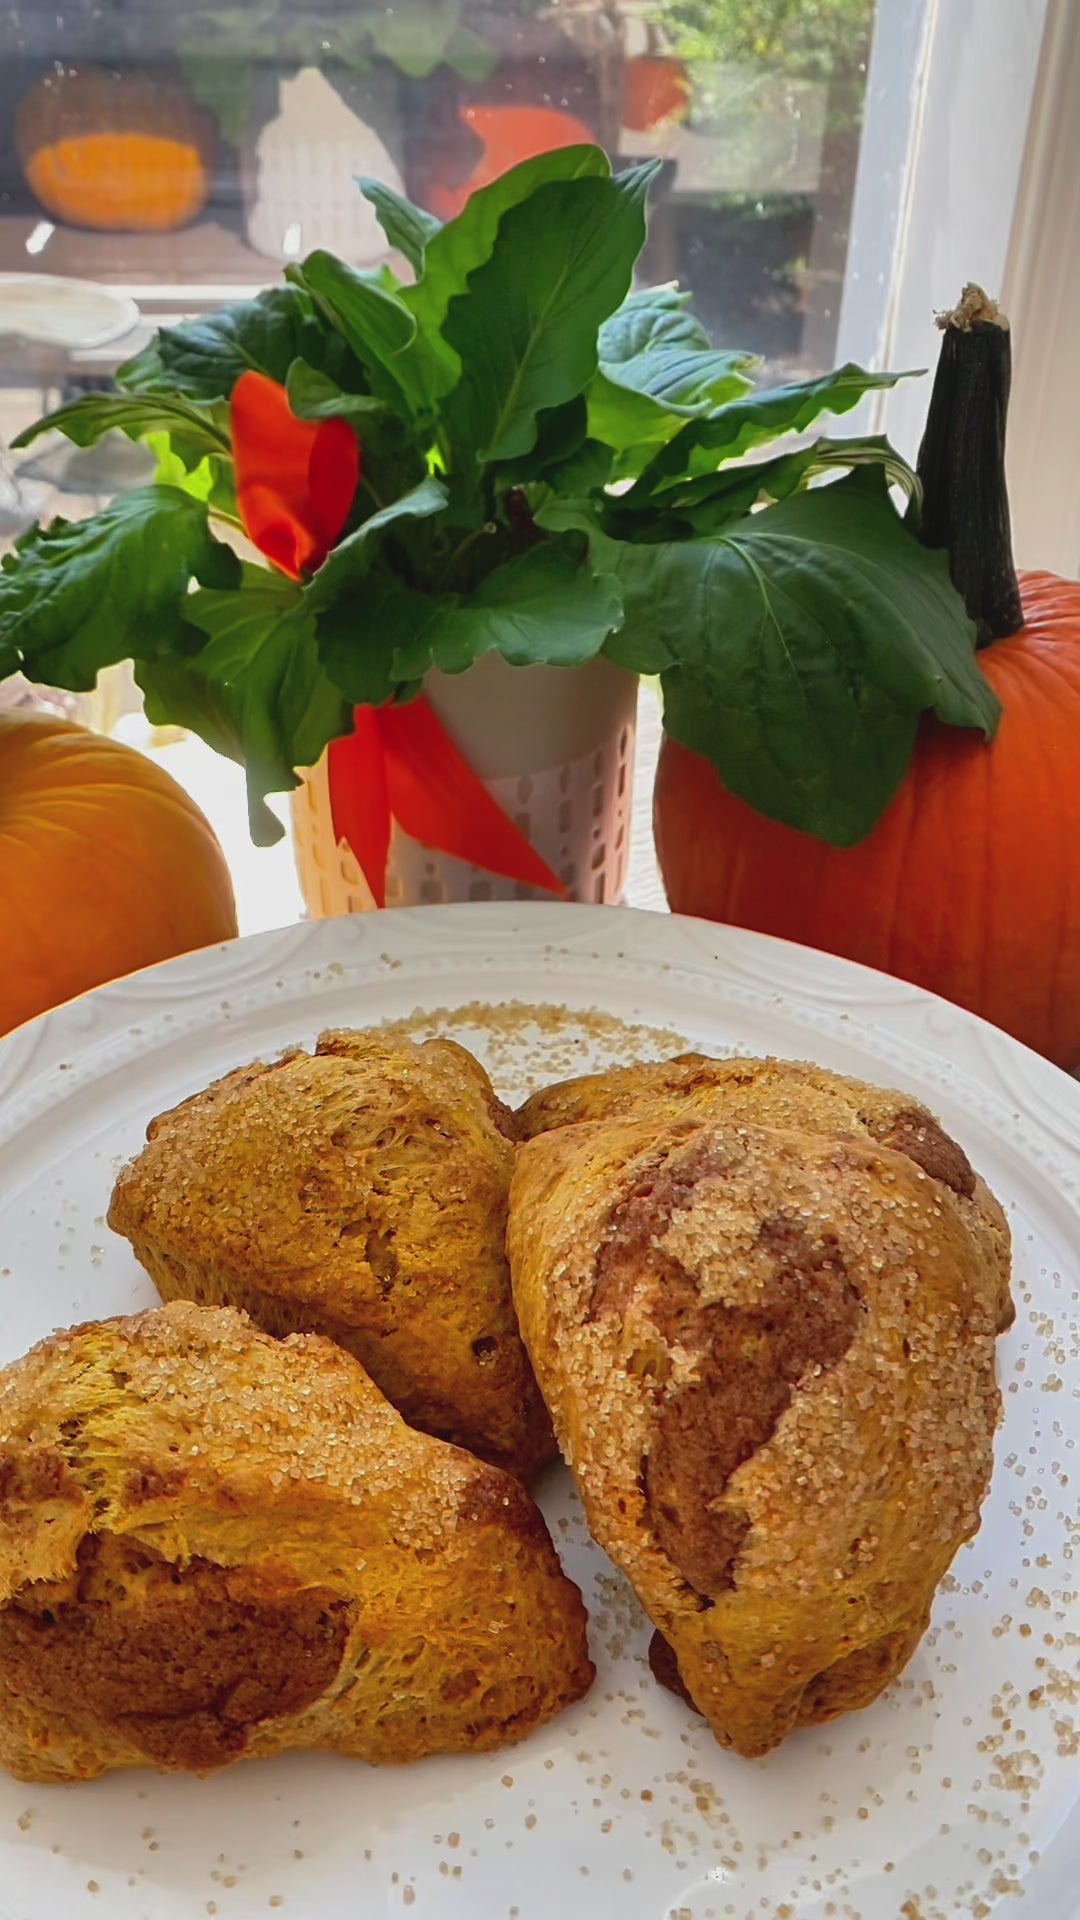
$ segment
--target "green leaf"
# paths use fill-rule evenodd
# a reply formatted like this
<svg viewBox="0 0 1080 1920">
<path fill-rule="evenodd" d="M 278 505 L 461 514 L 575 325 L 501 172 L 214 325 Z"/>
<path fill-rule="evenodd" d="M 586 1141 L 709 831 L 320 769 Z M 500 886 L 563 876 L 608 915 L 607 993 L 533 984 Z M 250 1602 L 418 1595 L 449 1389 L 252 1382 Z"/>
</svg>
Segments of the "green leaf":
<svg viewBox="0 0 1080 1920">
<path fill-rule="evenodd" d="M 908 374 L 870 373 L 850 364 L 814 380 L 755 392 L 723 406 L 707 416 L 687 423 L 654 457 L 626 498 L 635 506 L 683 484 L 688 475 L 707 473 L 782 435 L 802 433 L 823 413 L 843 414 L 855 407 L 868 392 L 894 386 Z"/>
<path fill-rule="evenodd" d="M 635 511 L 629 496 L 613 499 L 604 518 L 606 530 L 620 538 L 674 538 L 711 536 L 758 505 L 779 502 L 823 475 L 861 468 L 879 469 L 888 486 L 899 486 L 916 508 L 921 494 L 917 476 L 883 435 L 849 440 L 822 439 L 768 461 L 746 461 L 721 468 L 716 472 L 691 479 L 664 494 L 661 506 L 652 501 L 645 511 Z"/>
<path fill-rule="evenodd" d="M 595 575 L 583 555 L 584 542 L 552 539 L 504 563 L 483 579 L 473 594 L 439 620 L 430 639 L 432 663 L 445 672 L 460 672 L 487 652 L 496 651 L 511 665 L 579 666 L 594 658 L 622 617 L 622 599 L 614 578 Z M 405 659 L 399 651 L 393 666 L 402 679 L 418 677 L 425 670 L 418 659 Z"/>
<path fill-rule="evenodd" d="M 371 18 L 371 38 L 383 60 L 389 60 L 412 81 L 425 81 L 444 64 L 469 81 L 485 81 L 498 65 L 498 53 L 461 21 L 461 8 L 456 0 L 442 0 L 441 6 L 410 6 L 406 8 L 385 8 Z"/>
<path fill-rule="evenodd" d="M 618 572 L 626 602 L 628 639 L 644 627 L 657 634 L 669 652 L 663 678 L 666 727 L 673 737 L 711 759 L 727 786 L 767 816 L 838 845 L 852 845 L 870 831 L 906 770 L 919 714 L 932 708 L 944 722 L 994 733 L 998 704 L 975 661 L 972 630 L 940 555 L 927 555 L 896 514 L 879 476 L 856 473 L 830 487 L 806 492 L 739 522 L 718 539 L 622 550 L 632 558 Z M 620 658 L 622 635 L 608 651 Z"/>
<path fill-rule="evenodd" d="M 142 394 L 161 392 L 171 395 L 184 390 L 167 375 L 160 351 L 161 330 L 159 330 L 140 351 L 118 367 L 115 377 L 118 388 Z M 194 397 L 202 398 L 201 392 Z"/>
<path fill-rule="evenodd" d="M 34 680 L 79 691 L 92 689 L 100 669 L 128 657 L 147 659 L 176 646 L 191 604 L 187 589 L 193 577 L 207 587 L 228 587 L 239 577 L 239 563 L 232 551 L 210 536 L 206 504 L 171 486 L 153 486 L 122 494 L 92 518 L 77 524 L 59 520 L 26 536 L 0 563 L 0 644 L 17 649 L 25 673 Z"/>
<path fill-rule="evenodd" d="M 709 412 L 749 390 L 752 384 L 743 371 L 755 362 L 749 353 L 715 350 L 700 322 L 686 309 L 687 296 L 668 286 L 632 292 L 600 330 L 599 370 L 589 388 L 589 435 L 637 458 L 621 463 L 620 472 L 635 473 L 646 463 L 647 450 L 670 440 L 685 420 Z"/>
<path fill-rule="evenodd" d="M 370 571 L 379 555 L 382 538 L 400 523 L 423 520 L 441 512 L 447 504 L 447 489 L 438 479 L 428 477 L 406 494 L 374 514 L 335 547 L 304 589 L 306 603 L 320 616 L 343 595 L 351 596 Z"/>
<path fill-rule="evenodd" d="M 296 770 L 316 763 L 328 741 L 347 726 L 347 712 L 340 691 L 326 678 L 319 661 L 312 616 L 301 589 L 284 577 L 257 566 L 244 566 L 240 587 L 231 591 L 201 590 L 190 596 L 185 609 L 189 621 L 209 637 L 200 652 L 185 661 L 187 700 L 194 700 L 199 681 L 207 688 L 202 720 L 220 733 L 225 727 L 234 743 L 233 757 L 242 759 L 247 771 L 252 838 L 264 838 L 274 817 L 261 805 L 267 792 L 288 790 L 297 784 Z M 157 681 L 157 693 L 164 695 L 164 682 Z"/>
<path fill-rule="evenodd" d="M 417 321 L 419 332 L 433 349 L 421 372 L 431 402 L 451 392 L 461 375 L 461 362 L 454 348 L 440 338 L 451 300 L 464 292 L 473 273 L 491 257 L 500 223 L 505 213 L 527 200 L 541 184 L 589 177 L 610 178 L 610 164 L 601 147 L 581 146 L 552 151 L 526 160 L 472 194 L 459 214 L 433 235 L 426 248 L 423 274 L 414 286 L 404 290 L 402 297 Z"/>
<path fill-rule="evenodd" d="M 585 443 L 588 421 L 584 395 L 578 395 L 561 405 L 538 413 L 536 442 L 530 452 L 519 459 L 499 463 L 495 477 L 499 487 L 517 486 L 548 479 L 549 475 L 567 470 L 569 463 L 579 456 Z"/>
<path fill-rule="evenodd" d="M 389 244 L 406 258 L 416 274 L 422 273 L 427 245 L 440 230 L 442 223 L 435 217 L 380 181 L 366 176 L 357 176 L 357 182 L 364 196 L 372 205 Z"/>
<path fill-rule="evenodd" d="M 362 600 L 340 600 L 319 624 L 320 652 L 327 671 L 353 704 L 378 704 L 396 695 L 403 686 L 419 682 L 431 667 L 457 674 L 486 653 L 497 650 L 511 665 L 580 665 L 595 657 L 622 616 L 621 596 L 613 578 L 596 576 L 584 554 L 585 543 L 575 536 L 544 542 L 494 568 L 469 595 L 418 592 L 379 572 L 368 582 Z"/>
<path fill-rule="evenodd" d="M 464 79 L 475 85 L 482 84 L 499 68 L 499 54 L 496 48 L 478 32 L 463 24 L 459 24 L 448 41 L 443 54 L 444 63 Z"/>
<path fill-rule="evenodd" d="M 644 393 L 637 393 L 610 379 L 601 367 L 592 379 L 587 390 L 589 436 L 610 447 L 617 457 L 617 478 L 638 478 L 658 447 L 670 440 L 690 414 L 688 409 L 676 411 Z"/>
<path fill-rule="evenodd" d="M 545 477 L 547 484 L 554 486 L 563 494 L 569 497 L 579 493 L 598 492 L 607 486 L 612 478 L 612 450 L 603 443 L 591 439 L 585 441 L 580 449 L 562 467 L 551 470 Z"/>
<path fill-rule="evenodd" d="M 515 459 L 529 453 L 537 443 L 538 415 L 583 393 L 597 368 L 597 336 L 601 324 L 625 296 L 645 233 L 644 200 L 653 169 L 644 167 L 614 180 L 593 177 L 546 184 L 502 217 L 490 259 L 470 276 L 468 291 L 451 301 L 443 335 L 462 361 L 462 380 L 446 403 L 445 418 L 452 445 L 475 448 L 479 462 Z"/>
<path fill-rule="evenodd" d="M 153 481 L 158 485 L 174 486 L 207 504 L 211 512 L 239 524 L 232 460 L 223 456 L 206 455 L 195 466 L 189 466 L 173 445 L 167 432 L 146 434 L 145 443 L 158 459 Z"/>
<path fill-rule="evenodd" d="M 649 597 L 654 580 L 659 589 L 670 552 L 666 544 L 630 543 L 611 536 L 597 519 L 597 508 L 586 499 L 550 499 L 535 508 L 536 526 L 553 535 L 574 534 L 585 539 L 594 574 L 613 582 L 624 604 L 624 619 L 613 628 L 603 651 L 632 672 L 655 677 L 680 657 L 670 647 L 668 638 L 650 619 Z"/>
<path fill-rule="evenodd" d="M 170 443 L 170 436 L 166 431 L 147 433 L 145 443 L 156 458 L 157 464 L 153 478 L 156 485 L 169 485 L 177 487 L 198 500 L 208 503 L 214 486 L 216 464 L 207 455 L 193 467 L 188 467 Z"/>
<path fill-rule="evenodd" d="M 633 291 L 600 328 L 599 363 L 608 378 L 635 393 L 648 395 L 664 405 L 690 412 L 714 406 L 747 391 L 752 385 L 744 370 L 757 362 L 748 352 L 716 349 L 701 323 L 688 309 L 689 296 L 668 285 Z"/>
<path fill-rule="evenodd" d="M 426 594 L 407 587 L 383 570 L 377 570 L 365 581 L 362 595 L 342 596 L 317 616 L 317 635 L 320 657 L 326 672 L 351 705 L 380 705 L 396 697 L 403 682 L 413 677 L 419 679 L 431 661 L 431 648 L 423 638 L 455 603 L 454 596 Z M 417 659 L 423 663 L 415 677 L 397 669 L 397 661 Z"/>
<path fill-rule="evenodd" d="M 229 432 L 210 415 L 181 400 L 162 396 L 139 396 L 122 394 L 86 394 L 43 417 L 12 440 L 12 447 L 26 447 L 45 432 L 57 430 L 82 449 L 95 444 L 109 431 L 119 430 L 134 442 L 163 431 L 169 434 L 174 453 L 189 466 L 197 465 L 206 453 L 230 454 Z"/>
<path fill-rule="evenodd" d="M 424 398 L 415 376 L 414 365 L 405 359 L 405 351 L 416 338 L 416 323 L 402 297 L 386 285 L 384 276 L 356 270 L 322 249 L 307 257 L 301 268 L 304 284 L 316 297 L 365 370 L 373 394 L 410 413 L 421 407 Z"/>
<path fill-rule="evenodd" d="M 253 70 L 247 60 L 215 53 L 205 46 L 199 50 L 194 47 L 181 53 L 180 63 L 197 103 L 213 113 L 222 139 L 237 147 L 243 139 L 250 125 Z"/>
<path fill-rule="evenodd" d="M 604 514 L 604 529 L 616 538 L 654 542 L 715 535 L 757 506 L 779 502 L 806 485 L 816 470 L 816 444 L 766 461 L 748 460 L 687 481 L 684 487 L 663 496 L 663 500 L 631 505 L 629 494 L 610 501 Z"/>
<path fill-rule="evenodd" d="M 319 316 L 309 295 L 293 285 L 271 289 L 251 299 L 159 331 L 149 346 L 118 369 L 116 382 L 129 393 L 165 393 L 195 400 L 227 399 L 242 373 L 252 368 L 283 384 L 293 359 L 301 358 L 325 371 L 346 387 L 364 388 L 363 374 L 345 340 Z"/>
<path fill-rule="evenodd" d="M 410 78 L 427 79 L 443 62 L 458 29 L 460 13 L 459 0 L 440 0 L 440 4 L 387 7 L 371 15 L 371 36 L 377 52 Z"/>
<path fill-rule="evenodd" d="M 203 678 L 196 662 L 179 655 L 166 655 L 154 660 L 137 662 L 133 675 L 143 693 L 146 716 L 153 726 L 179 726 L 200 736 L 213 750 L 243 766 L 245 750 L 240 721 L 228 687 Z M 249 794 L 249 825 L 255 844 L 269 845 L 283 837 L 283 828 L 265 804 L 252 805 Z"/>
<path fill-rule="evenodd" d="M 358 434 L 374 419 L 385 419 L 391 415 L 385 402 L 368 393 L 359 394 L 346 392 L 324 372 L 297 358 L 289 367 L 285 382 L 290 409 L 299 419 L 320 420 L 338 417 L 346 418 L 356 426 Z"/>
</svg>

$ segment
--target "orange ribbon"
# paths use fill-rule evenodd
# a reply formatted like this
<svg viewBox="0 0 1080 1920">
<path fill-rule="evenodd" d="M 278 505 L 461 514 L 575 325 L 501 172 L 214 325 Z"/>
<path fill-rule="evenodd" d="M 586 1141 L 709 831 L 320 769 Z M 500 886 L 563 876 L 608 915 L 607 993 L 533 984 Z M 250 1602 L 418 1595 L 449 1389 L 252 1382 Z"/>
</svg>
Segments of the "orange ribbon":
<svg viewBox="0 0 1080 1920">
<path fill-rule="evenodd" d="M 378 906 L 385 906 L 386 870 L 393 819 L 419 843 L 485 870 L 566 898 L 566 888 L 498 805 L 454 745 L 426 700 L 420 696 L 406 705 L 355 708 L 353 733 L 333 741 L 328 750 L 328 778 L 335 839 L 352 849 Z M 341 418 L 315 423 L 297 420 L 282 386 L 251 369 L 236 382 L 230 401 L 230 427 L 239 517 L 250 541 L 277 568 L 296 580 L 320 567 L 347 523 L 360 473 L 360 449 L 353 430 Z"/>
<path fill-rule="evenodd" d="M 566 888 L 496 802 L 449 737 L 427 700 L 422 695 L 407 704 L 356 708 L 354 733 L 334 740 L 328 750 L 328 781 L 335 838 L 350 846 L 379 908 L 385 906 L 387 860 L 393 819 L 418 843 L 494 874 L 568 898 Z"/>
<path fill-rule="evenodd" d="M 281 571 L 296 580 L 320 566 L 346 525 L 360 475 L 360 447 L 347 421 L 337 418 L 315 423 L 298 420 L 291 411 L 284 387 L 252 369 L 238 379 L 230 399 L 230 429 L 239 517 L 250 542 Z"/>
</svg>

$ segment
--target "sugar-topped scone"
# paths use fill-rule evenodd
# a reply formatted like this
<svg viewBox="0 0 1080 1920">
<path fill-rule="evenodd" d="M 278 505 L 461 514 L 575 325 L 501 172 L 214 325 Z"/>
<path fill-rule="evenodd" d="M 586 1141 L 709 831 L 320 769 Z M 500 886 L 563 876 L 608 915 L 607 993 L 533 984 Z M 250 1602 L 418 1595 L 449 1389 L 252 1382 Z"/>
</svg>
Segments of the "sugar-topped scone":
<svg viewBox="0 0 1080 1920">
<path fill-rule="evenodd" d="M 669 1060 L 637 1063 L 567 1080 L 538 1091 L 520 1108 L 515 1121 L 521 1139 L 583 1121 L 646 1118 L 655 1122 L 705 1117 L 721 1108 L 731 1123 L 810 1126 L 816 1131 L 875 1142 L 901 1152 L 962 1200 L 971 1200 L 988 1229 L 999 1232 L 1002 1252 L 996 1268 L 999 1279 L 999 1331 L 1010 1326 L 1016 1312 L 1009 1287 L 1009 1237 L 1004 1212 L 957 1142 L 946 1133 L 935 1116 L 915 1097 L 833 1073 L 812 1063 L 741 1056 L 718 1058 L 689 1052 Z"/>
<path fill-rule="evenodd" d="M 551 1427 L 518 1335 L 503 1242 L 515 1127 L 477 1060 L 447 1039 L 418 1044 L 363 1032 L 329 1032 L 314 1049 L 238 1070 L 151 1122 L 144 1151 L 119 1175 L 109 1212 L 109 1225 L 127 1237 L 164 1298 L 240 1306 L 268 1333 L 324 1333 L 354 1355 L 409 1422 L 525 1477 L 555 1453 Z"/>
<path fill-rule="evenodd" d="M 541 1517 L 516 1479 L 406 1425 L 349 1355 L 315 1335 L 273 1340 L 233 1310 L 178 1304 L 57 1334 L 0 1373 L 0 1765 L 23 1781 L 82 1781 L 109 1769 L 143 1766 L 200 1771 L 290 1748 L 324 1748 L 378 1763 L 494 1748 L 520 1738 L 586 1691 L 592 1678 L 581 1595 L 563 1574 Z"/>
<path fill-rule="evenodd" d="M 519 1323 L 595 1537 L 627 1575 L 658 1630 L 651 1657 L 659 1678 L 685 1692 L 723 1744 L 751 1757 L 769 1751 L 793 1728 L 868 1704 L 907 1662 L 926 1627 L 935 1589 L 959 1546 L 975 1532 L 989 1479 L 999 1403 L 994 1336 L 1007 1321 L 1009 1246 L 1006 1220 L 954 1141 L 910 1098 L 779 1062 L 717 1062 L 719 1083 L 687 1103 L 672 1097 L 671 1068 L 640 1068 L 636 1097 L 624 1101 L 635 1069 L 611 1076 L 620 1095 L 614 1116 L 553 1125 L 521 1147 L 512 1188 L 508 1244 Z M 603 1110 L 599 1076 L 584 1084 L 588 1111 Z"/>
</svg>

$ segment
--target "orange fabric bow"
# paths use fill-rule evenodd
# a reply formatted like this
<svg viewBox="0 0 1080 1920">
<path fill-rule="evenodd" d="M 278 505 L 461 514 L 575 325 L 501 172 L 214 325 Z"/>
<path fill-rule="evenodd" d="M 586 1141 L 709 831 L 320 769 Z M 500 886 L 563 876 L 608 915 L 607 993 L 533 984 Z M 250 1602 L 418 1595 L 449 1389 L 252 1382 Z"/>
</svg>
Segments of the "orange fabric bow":
<svg viewBox="0 0 1080 1920">
<path fill-rule="evenodd" d="M 237 381 L 230 400 L 230 428 L 238 509 L 246 535 L 264 556 L 295 581 L 320 566 L 346 525 L 360 474 L 360 449 L 354 432 L 343 418 L 311 423 L 297 419 L 291 411 L 284 387 L 251 369 Z"/>
<path fill-rule="evenodd" d="M 405 705 L 356 708 L 354 733 L 334 740 L 328 750 L 328 780 L 335 837 L 349 846 L 364 874 L 377 906 L 385 907 L 386 871 L 392 820 L 417 842 L 484 870 L 568 898 L 567 889 L 494 800 L 449 737 L 427 700 L 420 696 Z"/>
<path fill-rule="evenodd" d="M 566 889 L 494 800 L 447 735 L 427 701 L 421 697 L 404 706 L 357 707 L 353 734 L 333 741 L 328 750 L 328 777 L 335 838 L 351 847 L 378 906 L 385 906 L 386 868 L 393 819 L 422 844 L 502 876 L 566 897 Z M 230 427 L 239 516 L 249 540 L 274 566 L 296 580 L 321 565 L 346 525 L 360 474 L 360 448 L 346 421 L 304 422 L 293 416 L 283 387 L 251 369 L 235 385 L 230 402 Z"/>
</svg>

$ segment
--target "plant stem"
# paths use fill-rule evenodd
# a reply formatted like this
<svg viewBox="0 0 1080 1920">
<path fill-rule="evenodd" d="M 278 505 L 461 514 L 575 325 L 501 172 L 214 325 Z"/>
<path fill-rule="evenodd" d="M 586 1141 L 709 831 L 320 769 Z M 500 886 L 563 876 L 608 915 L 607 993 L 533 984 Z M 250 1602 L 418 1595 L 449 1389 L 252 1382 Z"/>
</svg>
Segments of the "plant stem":
<svg viewBox="0 0 1080 1920">
<path fill-rule="evenodd" d="M 924 546 L 948 551 L 951 578 L 977 628 L 979 647 L 1016 632 L 1023 625 L 1023 612 L 1013 559 L 1005 466 L 1006 421 L 1011 377 L 1011 344 L 1008 320 L 978 286 L 968 284 L 956 309 L 937 317 L 943 338 L 917 469 L 924 492 L 921 539 Z"/>
<path fill-rule="evenodd" d="M 480 538 L 497 533 L 497 527 L 494 522 L 488 521 L 470 531 L 450 553 L 442 576 L 441 587 L 447 588 L 458 570 L 461 562 Z"/>
</svg>

